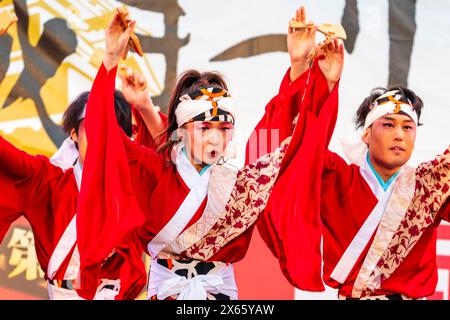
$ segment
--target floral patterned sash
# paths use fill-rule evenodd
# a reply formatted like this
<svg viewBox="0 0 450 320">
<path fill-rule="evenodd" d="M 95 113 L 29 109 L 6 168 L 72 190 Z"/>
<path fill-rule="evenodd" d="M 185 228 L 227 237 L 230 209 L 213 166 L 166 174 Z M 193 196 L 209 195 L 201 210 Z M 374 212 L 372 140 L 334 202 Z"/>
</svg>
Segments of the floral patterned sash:
<svg viewBox="0 0 450 320">
<path fill-rule="evenodd" d="M 260 157 L 256 162 L 248 165 L 238 171 L 236 183 L 232 190 L 231 195 L 221 216 L 207 234 L 203 236 L 200 240 L 196 242 L 185 251 L 181 253 L 182 256 L 199 260 L 207 260 L 213 256 L 228 243 L 240 235 L 256 222 L 260 213 L 264 210 L 279 173 L 281 163 L 288 147 L 291 137 L 289 137 L 281 143 L 280 147 L 273 152 Z"/>
<path fill-rule="evenodd" d="M 450 196 L 450 145 L 443 154 L 437 156 L 435 160 L 421 164 L 415 171 L 415 188 L 414 195 L 405 214 L 387 248 L 383 253 L 376 266 L 365 285 L 364 292 L 369 293 L 373 292 L 381 287 L 381 283 L 392 275 L 392 274 L 404 260 L 417 243 L 426 229 L 433 224 L 440 209 Z"/>
</svg>

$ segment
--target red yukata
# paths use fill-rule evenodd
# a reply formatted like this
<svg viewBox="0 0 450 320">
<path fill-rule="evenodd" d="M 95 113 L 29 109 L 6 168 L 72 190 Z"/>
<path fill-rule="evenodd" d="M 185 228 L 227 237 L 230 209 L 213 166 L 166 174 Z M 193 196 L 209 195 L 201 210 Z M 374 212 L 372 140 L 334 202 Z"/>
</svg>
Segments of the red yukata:
<svg viewBox="0 0 450 320">
<path fill-rule="evenodd" d="M 47 280 L 51 283 L 57 286 L 56 290 L 73 297 L 78 298 L 73 289 L 76 285 L 79 262 L 76 238 L 76 229 L 75 218 L 79 193 L 75 173 L 76 168 L 64 171 L 51 163 L 47 157 L 30 155 L 16 148 L 0 136 L 0 188 L 2 192 L 0 199 L 0 239 L 2 239 L 13 221 L 23 215 L 29 222 L 33 230 L 37 258 Z M 99 279 L 118 279 L 122 277 L 122 282 L 130 282 L 136 284 L 134 290 L 125 285 L 130 291 L 120 291 L 115 299 L 135 298 L 145 284 L 145 273 L 136 272 L 131 265 L 124 260 L 120 248 L 102 265 Z M 50 293 L 51 298 L 56 298 Z"/>
<path fill-rule="evenodd" d="M 130 140 L 120 132 L 111 117 L 116 68 L 109 71 L 102 64 L 93 86 L 87 108 L 86 125 L 89 144 L 84 169 L 83 184 L 80 199 L 78 222 L 89 227 L 80 228 L 79 243 L 81 262 L 81 278 L 83 288 L 93 288 L 93 279 L 97 278 L 98 266 L 108 252 L 117 245 L 142 247 L 161 267 L 156 272 L 150 270 L 149 295 L 159 292 L 158 296 L 173 297 L 181 293 L 171 294 L 152 280 L 152 276 L 159 277 L 174 271 L 180 262 L 189 260 L 195 264 L 192 268 L 198 267 L 197 262 L 213 263 L 210 267 L 215 275 L 220 274 L 228 289 L 227 297 L 236 297 L 235 286 L 230 279 L 230 264 L 242 259 L 247 251 L 254 226 L 267 204 L 270 194 L 279 181 L 285 185 L 296 172 L 295 167 L 303 161 L 302 140 L 311 120 L 310 110 L 318 112 L 321 103 L 323 109 L 337 110 L 337 89 L 329 94 L 327 83 L 316 67 L 307 75 L 292 85 L 286 76 L 276 97 L 271 100 L 265 110 L 276 113 L 267 115 L 268 122 L 282 110 L 297 109 L 300 115 L 297 125 L 292 126 L 296 111 L 284 128 L 285 136 L 281 144 L 270 153 L 263 154 L 235 173 L 225 165 L 213 166 L 200 176 L 191 165 L 184 162 L 182 153 L 179 149 L 180 164 L 171 164 L 161 155 L 152 150 Z M 279 239 L 298 240 L 295 229 L 301 228 L 302 221 L 290 218 L 291 226 L 285 224 L 285 211 L 275 208 L 267 213 L 276 224 L 282 223 L 281 230 L 272 230 L 270 241 L 273 247 L 279 246 Z M 293 251 L 281 256 L 282 266 L 287 276 L 294 282 L 309 286 L 311 282 L 308 276 L 296 269 L 299 265 L 291 262 L 306 260 L 307 255 Z M 335 111 L 322 116 L 327 123 L 337 116 Z M 330 133 L 320 137 L 325 145 Z M 313 217 L 313 221 L 320 229 L 320 219 Z M 322 283 L 316 280 L 311 285 L 321 287 Z M 221 298 L 221 292 L 215 292 L 214 298 Z M 273 199 L 271 207 L 275 207 L 277 199 Z M 93 235 L 103 241 L 94 241 Z M 319 278 L 321 273 L 314 270 Z M 210 269 L 205 275 L 211 275 Z M 92 289 L 87 295 L 93 295 Z"/>
</svg>

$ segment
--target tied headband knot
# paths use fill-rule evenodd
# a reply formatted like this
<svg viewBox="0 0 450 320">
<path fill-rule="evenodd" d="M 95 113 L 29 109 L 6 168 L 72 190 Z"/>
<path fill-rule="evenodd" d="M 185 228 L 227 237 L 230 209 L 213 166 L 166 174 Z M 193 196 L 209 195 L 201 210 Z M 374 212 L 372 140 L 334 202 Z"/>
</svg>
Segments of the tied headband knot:
<svg viewBox="0 0 450 320">
<path fill-rule="evenodd" d="M 195 121 L 220 121 L 234 123 L 234 102 L 228 92 L 223 88 L 211 86 L 212 87 L 202 87 L 192 93 L 181 96 L 180 101 L 175 111 L 178 127 L 180 127 L 188 122 Z"/>
<path fill-rule="evenodd" d="M 209 87 L 201 87 L 197 90 L 189 94 L 185 94 L 179 98 L 180 101 L 193 100 L 198 100 L 217 101 L 217 100 L 222 98 L 223 97 L 231 97 L 231 95 L 224 89 L 219 87 L 211 86 Z"/>
<path fill-rule="evenodd" d="M 394 91 L 389 91 L 381 95 L 376 99 L 375 100 L 370 107 L 371 110 L 378 106 L 388 102 L 393 102 L 396 106 L 400 107 L 401 104 L 407 104 L 411 106 L 412 104 L 410 100 L 406 98 L 404 98 L 400 93 L 399 95 L 399 90 L 392 90 Z"/>
<path fill-rule="evenodd" d="M 364 129 L 365 130 L 369 127 L 378 119 L 388 114 L 397 114 L 401 112 L 406 114 L 413 120 L 416 125 L 418 124 L 418 118 L 417 114 L 412 105 L 411 101 L 400 94 L 399 90 L 393 90 L 385 93 L 376 99 L 369 108 L 370 108 L 370 112 L 367 115 L 365 120 Z"/>
</svg>

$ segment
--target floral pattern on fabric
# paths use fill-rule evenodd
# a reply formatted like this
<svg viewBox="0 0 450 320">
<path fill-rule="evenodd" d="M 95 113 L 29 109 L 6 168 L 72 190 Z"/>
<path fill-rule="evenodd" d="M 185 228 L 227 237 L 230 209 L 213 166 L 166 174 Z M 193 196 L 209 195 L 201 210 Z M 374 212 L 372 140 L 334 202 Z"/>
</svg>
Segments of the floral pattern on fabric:
<svg viewBox="0 0 450 320">
<path fill-rule="evenodd" d="M 381 283 L 391 275 L 403 261 L 418 241 L 426 229 L 435 221 L 437 214 L 441 207 L 449 197 L 450 193 L 450 145 L 444 153 L 436 157 L 436 159 L 422 164 L 416 169 L 415 190 L 414 196 L 405 216 L 402 220 L 389 245 L 371 275 L 366 285 L 365 293 L 370 293 L 381 287 Z"/>
<path fill-rule="evenodd" d="M 273 152 L 260 157 L 257 161 L 246 166 L 238 171 L 236 183 L 233 189 L 229 200 L 226 205 L 224 213 L 206 235 L 180 255 L 199 260 L 206 260 L 212 257 L 228 243 L 240 235 L 256 222 L 260 213 L 264 210 L 278 175 L 281 163 L 288 147 L 291 137 L 289 137 L 282 142 L 279 148 Z"/>
<path fill-rule="evenodd" d="M 414 196 L 416 175 L 416 168 L 405 165 L 402 169 L 393 187 L 393 190 L 382 217 L 378 225 L 374 238 L 353 286 L 352 293 L 352 298 L 360 298 L 365 288 L 371 274 L 376 267 L 377 263 L 380 259 L 388 247 L 401 222 L 405 216 Z"/>
</svg>

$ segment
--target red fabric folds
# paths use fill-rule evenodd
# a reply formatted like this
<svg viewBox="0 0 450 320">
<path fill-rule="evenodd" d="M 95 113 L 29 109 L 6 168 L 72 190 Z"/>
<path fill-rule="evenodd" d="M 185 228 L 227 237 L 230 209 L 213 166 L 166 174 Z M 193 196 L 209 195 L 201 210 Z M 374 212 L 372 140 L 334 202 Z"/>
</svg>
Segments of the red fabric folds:
<svg viewBox="0 0 450 320">
<path fill-rule="evenodd" d="M 448 222 L 450 222 L 450 197 L 442 206 L 440 210 L 439 215 L 441 218 L 442 219 Z"/>
<path fill-rule="evenodd" d="M 136 142 L 141 145 L 145 146 L 153 150 L 157 150 L 158 147 L 165 142 L 165 135 L 158 137 L 153 138 L 148 130 L 142 117 L 139 112 L 136 108 L 132 108 L 134 118 L 135 118 L 137 129 Z M 165 128 L 167 128 L 168 122 L 168 118 L 166 114 L 159 112 L 160 117 L 163 122 Z"/>
<path fill-rule="evenodd" d="M 267 136 L 262 129 L 278 129 L 280 142 L 292 133 L 292 122 L 298 113 L 298 119 L 292 139 L 281 168 L 279 177 L 271 195 L 267 207 L 257 224 L 262 237 L 273 253 L 279 260 L 281 269 L 290 283 L 300 289 L 314 291 L 323 291 L 324 287 L 321 275 L 322 265 L 321 243 L 322 227 L 320 216 L 320 201 L 321 177 L 326 151 L 333 132 L 337 116 L 338 100 L 338 83 L 330 94 L 327 83 L 315 60 L 312 68 L 291 84 L 288 71 L 282 83 L 279 95 L 266 108 L 266 115 L 255 128 L 256 140 L 250 141 L 261 146 Z M 247 144 L 247 162 L 250 158 L 249 151 L 251 146 Z M 267 150 L 272 151 L 275 146 L 270 146 Z"/>
<path fill-rule="evenodd" d="M 144 217 L 139 208 L 132 186 L 129 171 L 128 161 L 114 109 L 114 95 L 116 67 L 109 71 L 102 65 L 98 72 L 88 101 L 85 122 L 88 144 L 88 148 L 83 168 L 82 185 L 79 198 L 77 220 L 77 235 L 80 254 L 80 285 L 79 294 L 85 298 L 90 299 L 94 297 L 100 273 L 101 265 L 114 249 L 120 245 L 124 236 L 144 222 Z M 137 263 L 135 266 L 141 274 L 144 267 L 141 259 L 141 264 Z M 121 279 L 123 289 L 127 287 L 126 279 Z"/>
</svg>

